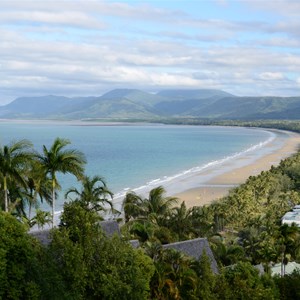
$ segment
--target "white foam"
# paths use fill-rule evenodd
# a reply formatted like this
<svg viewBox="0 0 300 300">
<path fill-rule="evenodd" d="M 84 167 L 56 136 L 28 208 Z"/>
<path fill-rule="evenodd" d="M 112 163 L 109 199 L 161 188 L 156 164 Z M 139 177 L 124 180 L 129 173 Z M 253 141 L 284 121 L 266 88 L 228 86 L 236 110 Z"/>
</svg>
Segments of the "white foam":
<svg viewBox="0 0 300 300">
<path fill-rule="evenodd" d="M 264 147 L 270 143 L 276 138 L 276 134 L 270 132 L 271 137 L 264 141 L 254 145 L 240 152 L 237 152 L 232 155 L 225 157 L 221 159 L 209 162 L 203 165 L 198 166 L 188 169 L 176 174 L 169 176 L 164 176 L 161 178 L 151 180 L 144 185 L 136 188 L 133 188 L 132 191 L 138 193 L 145 196 L 151 189 L 163 185 L 169 185 L 178 181 L 187 178 L 196 174 L 200 174 L 209 169 L 213 169 L 214 167 L 222 165 L 226 163 L 234 160 L 238 158 L 254 152 Z M 115 195 L 114 200 L 114 204 L 119 204 L 123 201 L 123 197 L 127 194 L 120 192 Z"/>
</svg>

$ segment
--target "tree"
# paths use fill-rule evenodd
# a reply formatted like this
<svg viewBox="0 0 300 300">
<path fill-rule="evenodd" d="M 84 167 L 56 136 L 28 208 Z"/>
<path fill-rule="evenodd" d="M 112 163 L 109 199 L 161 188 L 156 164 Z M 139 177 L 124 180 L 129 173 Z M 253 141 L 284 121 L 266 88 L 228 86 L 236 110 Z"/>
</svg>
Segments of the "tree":
<svg viewBox="0 0 300 300">
<path fill-rule="evenodd" d="M 10 179 L 24 186 L 25 186 L 24 170 L 29 163 L 33 156 L 31 149 L 32 145 L 29 141 L 25 140 L 21 140 L 16 142 L 12 142 L 11 144 L 0 147 L 0 172 L 3 178 L 3 183 L 2 188 L 4 192 L 4 208 L 6 212 L 9 210 L 8 183 L 8 179 Z"/>
<path fill-rule="evenodd" d="M 69 299 L 144 299 L 148 299 L 149 291 L 149 283 L 154 271 L 152 260 L 140 250 L 136 250 L 128 243 L 117 236 L 111 238 L 105 237 L 99 224 L 99 215 L 94 211 L 85 209 L 78 200 L 65 204 L 62 219 L 63 226 L 53 230 L 53 237 L 49 252 L 59 268 L 66 286 L 68 289 Z"/>
<path fill-rule="evenodd" d="M 37 156 L 42 165 L 44 173 L 50 177 L 52 184 L 52 228 L 54 225 L 55 200 L 55 192 L 57 187 L 58 181 L 57 183 L 56 173 L 60 172 L 64 174 L 69 173 L 75 175 L 77 179 L 82 179 L 84 170 L 84 165 L 86 162 L 85 158 L 82 152 L 72 149 L 63 149 L 70 144 L 70 141 L 66 139 L 56 138 L 49 150 L 47 148 L 44 144 L 43 149 L 43 154 Z"/>
<path fill-rule="evenodd" d="M 155 222 L 159 223 L 162 219 L 164 217 L 170 212 L 173 207 L 178 201 L 178 199 L 174 197 L 165 197 L 165 189 L 161 186 L 153 189 L 149 192 L 149 198 L 143 198 L 135 193 L 133 192 L 127 193 L 127 194 L 123 202 L 123 207 L 125 214 L 125 219 L 128 223 L 129 220 L 138 218 L 141 219 L 151 219 Z"/>
<path fill-rule="evenodd" d="M 46 211 L 43 211 L 37 208 L 35 216 L 31 219 L 29 219 L 30 228 L 31 226 L 37 225 L 39 229 L 41 227 L 43 230 L 44 225 L 51 223 L 51 217 L 50 212 Z"/>
<path fill-rule="evenodd" d="M 182 253 L 173 249 L 160 249 L 156 245 L 152 245 L 157 249 L 151 249 L 157 253 L 152 253 L 155 268 L 155 272 L 151 282 L 151 289 L 152 295 L 151 299 L 197 299 L 193 296 L 197 286 L 197 276 L 195 271 L 191 267 L 191 260 Z M 147 247 L 148 253 L 151 248 Z"/>
<path fill-rule="evenodd" d="M 27 227 L 19 222 L 19 221 L 10 214 L 4 212 L 0 212 L 0 299 L 40 299 L 41 293 L 38 282 L 37 261 L 37 251 L 34 249 L 37 245 L 34 241 L 27 233 Z"/>
<path fill-rule="evenodd" d="M 268 299 L 273 300 L 278 299 L 278 292 L 273 282 L 268 275 L 259 276 L 259 271 L 248 262 L 238 262 L 237 264 L 223 269 L 222 273 L 217 280 L 216 284 L 217 288 L 216 291 L 219 297 L 216 297 L 216 299 L 224 299 L 229 300 L 240 299 L 251 300 Z"/>
<path fill-rule="evenodd" d="M 148 198 L 144 198 L 132 192 L 128 193 L 127 194 L 123 202 L 123 208 L 125 215 L 125 222 L 124 228 L 139 238 L 143 242 L 150 240 L 158 240 L 165 244 L 173 241 L 172 233 L 167 227 L 166 219 L 170 217 L 172 211 L 175 209 L 173 205 L 178 202 L 176 197 L 165 197 L 165 192 L 164 187 L 160 186 L 151 190 Z"/>
<path fill-rule="evenodd" d="M 219 236 L 215 236 L 210 239 L 211 248 L 212 248 L 215 257 L 219 264 L 223 266 L 228 266 L 236 263 L 239 261 L 244 261 L 246 260 L 245 256 L 245 252 L 243 247 L 237 244 L 228 244 L 230 245 L 225 244 L 223 239 Z"/>
<path fill-rule="evenodd" d="M 300 231 L 299 227 L 295 224 L 290 225 L 284 224 L 279 228 L 279 232 L 280 234 L 279 239 L 281 255 L 281 276 L 285 276 L 285 267 L 288 262 L 288 256 L 295 258 L 300 247 Z"/>
<path fill-rule="evenodd" d="M 216 281 L 217 277 L 216 276 L 213 272 L 211 268 L 211 264 L 210 259 L 207 255 L 205 251 L 204 251 L 199 260 L 197 260 L 193 261 L 192 267 L 198 276 L 197 284 L 197 288 L 195 292 L 197 299 L 210 300 L 216 299 L 216 295 L 215 295 L 214 291 L 216 287 Z"/>
<path fill-rule="evenodd" d="M 191 217 L 192 215 L 192 209 L 187 209 L 185 202 L 182 202 L 180 206 L 181 207 L 175 207 L 170 216 L 170 220 L 168 220 L 168 224 L 170 229 L 175 233 L 178 235 L 179 240 L 185 240 L 190 238 L 193 236 L 194 230 L 192 222 L 193 221 Z"/>
<path fill-rule="evenodd" d="M 48 204 L 52 204 L 51 193 L 52 195 L 52 185 L 49 179 L 43 171 L 41 163 L 36 159 L 32 159 L 31 166 L 26 177 L 26 190 L 24 194 L 24 198 L 27 203 L 28 207 L 28 213 L 27 217 L 30 221 L 31 217 L 32 208 L 39 209 L 39 204 L 38 197 L 41 203 L 45 200 Z"/>
<path fill-rule="evenodd" d="M 290 274 L 286 274 L 284 277 L 276 276 L 274 278 L 275 283 L 279 290 L 280 294 L 280 299 L 285 300 L 296 299 L 300 299 L 300 284 L 299 286 L 300 278 L 300 270 L 296 269 Z"/>
<path fill-rule="evenodd" d="M 98 176 L 93 176 L 92 178 L 88 176 L 84 176 L 82 183 L 82 188 L 80 192 L 77 188 L 70 188 L 65 195 L 66 199 L 70 193 L 76 194 L 76 200 L 80 202 L 86 209 L 99 212 L 99 211 L 106 212 L 108 209 L 113 210 L 113 206 L 112 201 L 108 198 L 112 199 L 113 194 L 107 187 L 104 179 Z"/>
</svg>

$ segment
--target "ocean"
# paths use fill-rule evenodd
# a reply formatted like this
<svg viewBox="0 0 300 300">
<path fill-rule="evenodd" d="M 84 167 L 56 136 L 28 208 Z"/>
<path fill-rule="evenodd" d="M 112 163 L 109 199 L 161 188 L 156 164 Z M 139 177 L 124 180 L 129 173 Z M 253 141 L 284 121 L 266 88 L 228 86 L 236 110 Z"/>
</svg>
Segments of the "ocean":
<svg viewBox="0 0 300 300">
<path fill-rule="evenodd" d="M 234 161 L 237 157 L 251 153 L 258 155 L 266 151 L 265 145 L 275 139 L 276 134 L 265 130 L 234 127 L 202 126 L 148 125 L 89 125 L 43 122 L 10 122 L 0 122 L 0 141 L 1 145 L 7 144 L 14 140 L 27 139 L 31 141 L 37 151 L 42 152 L 42 145 L 50 146 L 56 137 L 66 138 L 71 141 L 70 148 L 76 148 L 84 153 L 88 162 L 86 166 L 86 174 L 90 176 L 97 175 L 102 176 L 110 189 L 115 195 L 115 199 L 121 199 L 127 191 L 133 190 L 138 193 L 159 185 L 167 185 L 180 177 L 187 176 L 192 173 L 198 172 L 230 160 Z M 57 202 L 57 210 L 61 210 L 65 201 L 63 195 L 71 187 L 80 187 L 72 175 L 60 175 L 59 179 L 62 186 L 62 191 Z"/>
</svg>

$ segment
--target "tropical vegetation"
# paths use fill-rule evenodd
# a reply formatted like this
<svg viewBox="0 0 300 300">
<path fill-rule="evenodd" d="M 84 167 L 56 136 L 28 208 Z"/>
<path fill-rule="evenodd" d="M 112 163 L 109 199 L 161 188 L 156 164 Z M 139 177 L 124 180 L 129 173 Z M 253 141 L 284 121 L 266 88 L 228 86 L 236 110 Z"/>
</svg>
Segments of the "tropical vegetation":
<svg viewBox="0 0 300 300">
<path fill-rule="evenodd" d="M 1 210 L 0 215 L 0 299 L 299 299 L 300 271 L 287 274 L 285 269 L 289 261 L 300 262 L 300 227 L 281 225 L 281 216 L 300 203 L 300 151 L 284 160 L 277 166 L 256 176 L 252 176 L 243 184 L 231 190 L 229 195 L 206 206 L 189 208 L 179 199 L 166 196 L 163 186 L 152 189 L 146 198 L 131 192 L 126 195 L 123 205 L 124 219 L 113 207 L 113 195 L 101 176 L 89 176 L 84 174 L 85 159 L 82 153 L 70 148 L 70 141 L 57 138 L 49 149 L 45 145 L 39 154 L 28 141 L 16 141 L 0 149 Z M 57 172 L 74 174 L 81 184 L 81 188 L 70 188 L 65 195 L 67 200 L 58 226 L 52 229 L 50 243 L 45 245 L 29 234 L 30 226 L 46 227 L 53 222 L 56 194 L 59 188 L 56 176 Z M 163 244 L 199 238 L 207 238 L 218 265 L 220 273 L 214 273 L 211 267 L 210 257 L 204 253 L 199 260 L 172 249 L 164 249 Z M 119 220 L 122 234 L 111 237 L 105 235 L 100 224 L 107 213 Z M 281 276 L 272 276 L 270 269 L 276 262 L 282 265 Z M 52 215 L 39 209 L 41 201 L 48 203 L 52 211 Z M 127 241 L 138 238 L 140 246 L 137 250 Z M 258 273 L 257 265 L 261 266 L 265 274 Z"/>
<path fill-rule="evenodd" d="M 46 177 L 48 175 L 51 182 L 52 188 L 52 223 L 54 226 L 55 206 L 56 190 L 59 185 L 58 183 L 56 173 L 60 172 L 64 174 L 69 173 L 75 175 L 79 180 L 83 177 L 85 158 L 83 154 L 77 150 L 73 149 L 63 149 L 71 142 L 65 139 L 56 138 L 53 144 L 49 150 L 44 144 L 43 149 L 43 154 L 41 155 L 39 154 L 36 156 L 41 166 L 42 171 Z"/>
</svg>

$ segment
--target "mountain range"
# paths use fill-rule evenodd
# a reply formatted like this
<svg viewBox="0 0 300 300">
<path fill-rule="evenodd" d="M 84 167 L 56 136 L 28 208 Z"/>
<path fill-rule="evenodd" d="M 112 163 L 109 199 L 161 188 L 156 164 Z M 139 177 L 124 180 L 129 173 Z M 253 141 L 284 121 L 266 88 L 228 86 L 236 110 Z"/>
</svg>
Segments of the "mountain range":
<svg viewBox="0 0 300 300">
<path fill-rule="evenodd" d="M 75 97 L 71 98 L 53 95 L 37 97 L 24 97 L 18 98 L 6 105 L 0 107 L 0 118 L 19 119 L 74 119 L 78 120 L 83 119 L 147 119 L 195 117 L 196 118 L 226 120 L 226 119 L 239 120 L 276 119 L 300 119 L 300 97 L 274 97 L 270 96 L 254 97 L 242 97 L 231 94 L 221 90 L 209 89 L 181 90 L 164 90 L 154 94 L 135 89 L 116 89 L 97 97 Z"/>
</svg>

